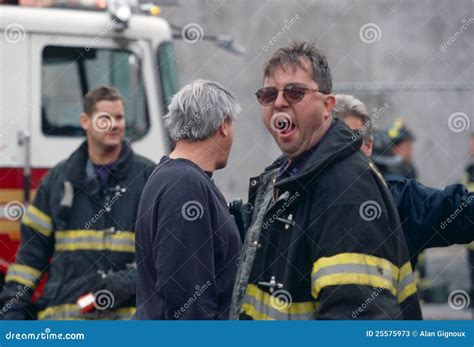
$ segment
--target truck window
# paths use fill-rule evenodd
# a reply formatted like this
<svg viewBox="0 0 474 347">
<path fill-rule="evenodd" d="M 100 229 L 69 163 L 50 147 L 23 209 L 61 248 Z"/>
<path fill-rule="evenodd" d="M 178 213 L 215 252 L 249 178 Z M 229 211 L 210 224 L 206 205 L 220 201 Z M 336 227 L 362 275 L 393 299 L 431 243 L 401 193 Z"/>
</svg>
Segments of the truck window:
<svg viewBox="0 0 474 347">
<path fill-rule="evenodd" d="M 99 49 L 82 47 L 45 46 L 42 55 L 42 96 L 41 100 L 42 122 L 42 131 L 47 136 L 59 136 L 80 137 L 85 135 L 79 123 L 79 115 L 83 111 L 82 98 L 88 91 L 100 85 L 111 85 L 118 89 L 125 100 L 126 136 L 133 141 L 145 136 L 149 128 L 149 121 L 145 91 L 143 83 L 140 62 L 137 56 L 129 51 L 110 49 Z"/>
<path fill-rule="evenodd" d="M 165 106 L 165 115 L 167 112 L 169 103 L 170 103 L 172 98 L 177 92 L 179 88 L 175 54 L 174 53 L 174 47 L 172 42 L 164 41 L 158 48 L 157 57 L 160 79 L 162 90 L 163 105 Z"/>
</svg>

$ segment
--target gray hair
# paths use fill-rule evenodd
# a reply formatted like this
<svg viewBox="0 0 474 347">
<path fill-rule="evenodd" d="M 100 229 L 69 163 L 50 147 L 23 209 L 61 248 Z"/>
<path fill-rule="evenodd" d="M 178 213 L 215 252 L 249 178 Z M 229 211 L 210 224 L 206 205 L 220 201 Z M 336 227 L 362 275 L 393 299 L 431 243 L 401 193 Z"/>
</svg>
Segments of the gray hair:
<svg viewBox="0 0 474 347">
<path fill-rule="evenodd" d="M 362 101 L 358 99 L 351 95 L 341 94 L 336 94 L 336 103 L 333 112 L 334 116 L 343 119 L 350 117 L 356 117 L 360 119 L 363 124 L 363 128 L 357 131 L 358 135 L 364 135 L 364 141 L 368 141 L 373 140 L 373 122 L 371 117 L 366 107 Z"/>
<path fill-rule="evenodd" d="M 269 58 L 264 67 L 264 77 L 272 76 L 275 69 L 286 65 L 303 67 L 301 59 L 306 59 L 312 65 L 312 78 L 318 85 L 319 91 L 326 94 L 330 94 L 332 90 L 332 75 L 326 57 L 322 51 L 316 47 L 315 43 L 309 42 L 302 42 L 294 41 L 289 46 L 280 48 Z"/>
<path fill-rule="evenodd" d="M 170 137 L 175 141 L 186 139 L 192 141 L 204 140 L 213 136 L 222 122 L 227 119 L 233 121 L 240 111 L 240 107 L 234 95 L 217 82 L 202 80 L 196 80 L 185 86 L 176 94 L 172 98 L 169 108 L 169 111 L 165 117 L 165 124 L 168 130 Z"/>
</svg>

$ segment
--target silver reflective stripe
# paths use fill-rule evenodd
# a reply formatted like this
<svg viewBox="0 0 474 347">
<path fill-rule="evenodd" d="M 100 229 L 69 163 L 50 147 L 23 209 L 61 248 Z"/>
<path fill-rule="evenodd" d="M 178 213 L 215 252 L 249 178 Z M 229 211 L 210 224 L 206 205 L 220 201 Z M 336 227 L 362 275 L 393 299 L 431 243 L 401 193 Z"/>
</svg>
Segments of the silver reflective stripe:
<svg viewBox="0 0 474 347">
<path fill-rule="evenodd" d="M 64 181 L 64 194 L 63 198 L 60 203 L 60 206 L 69 207 L 71 207 L 73 202 L 74 194 L 74 190 L 71 182 L 69 181 Z"/>
<path fill-rule="evenodd" d="M 79 244 L 86 243 L 104 245 L 121 246 L 119 245 L 126 246 L 135 246 L 134 241 L 129 239 L 117 239 L 111 238 L 109 239 L 101 237 L 96 237 L 93 236 L 89 237 L 83 237 L 73 238 L 61 237 L 56 239 L 56 244 Z"/>
<path fill-rule="evenodd" d="M 56 232 L 56 236 L 55 249 L 58 251 L 95 250 L 99 251 L 108 250 L 119 252 L 135 253 L 135 248 L 134 233 L 130 231 L 119 231 L 115 233 L 109 233 L 103 230 L 64 230 Z"/>
<path fill-rule="evenodd" d="M 267 316 L 272 319 L 279 320 L 311 320 L 315 318 L 316 307 L 314 312 L 301 314 L 297 313 L 288 313 L 282 312 L 272 307 L 265 304 L 254 297 L 249 295 L 247 295 L 245 299 L 244 305 L 247 304 L 251 305 L 257 311 Z M 288 309 L 291 309 L 291 304 L 289 304 Z"/>
<path fill-rule="evenodd" d="M 20 267 L 13 264 L 9 267 L 8 271 L 7 280 L 11 277 L 19 277 L 25 279 L 26 281 L 30 281 L 34 284 L 38 280 L 41 275 L 42 274 L 40 274 L 36 276 L 32 274 L 25 271 L 22 271 Z M 37 271 L 39 270 L 35 270 L 33 271 Z"/>
<path fill-rule="evenodd" d="M 404 288 L 413 283 L 414 283 L 414 277 L 412 272 L 410 272 L 402 281 L 398 283 L 397 292 L 400 293 Z"/>
<path fill-rule="evenodd" d="M 46 230 L 49 233 L 51 233 L 52 229 L 52 224 L 45 221 L 39 218 L 35 215 L 28 209 L 27 209 L 25 213 L 25 217 L 32 221 L 35 224 Z"/>
<path fill-rule="evenodd" d="M 91 312 L 81 313 L 78 309 L 73 311 L 65 311 L 48 314 L 46 314 L 39 319 L 44 320 L 69 320 L 73 319 L 94 320 L 128 320 L 133 317 L 133 313 L 118 313 L 114 311 L 102 311 L 98 310 Z"/>
<path fill-rule="evenodd" d="M 350 274 L 363 274 L 376 276 L 381 277 L 391 282 L 396 289 L 398 280 L 393 277 L 392 271 L 381 267 L 365 265 L 355 264 L 342 264 L 340 265 L 335 265 L 327 266 L 322 268 L 312 275 L 312 280 L 313 284 L 318 278 L 329 275 L 345 273 Z"/>
</svg>

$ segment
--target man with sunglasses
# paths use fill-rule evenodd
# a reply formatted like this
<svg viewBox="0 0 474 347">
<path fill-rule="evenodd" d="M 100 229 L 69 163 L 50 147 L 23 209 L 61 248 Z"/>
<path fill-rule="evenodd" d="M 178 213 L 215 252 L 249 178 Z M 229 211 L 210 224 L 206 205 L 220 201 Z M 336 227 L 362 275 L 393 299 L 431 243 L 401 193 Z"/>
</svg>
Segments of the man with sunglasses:
<svg viewBox="0 0 474 347">
<path fill-rule="evenodd" d="M 255 95 L 262 106 L 262 118 L 284 155 L 257 177 L 250 180 L 249 203 L 252 207 L 249 227 L 246 235 L 234 289 L 230 319 L 422 319 L 410 262 L 398 215 L 381 176 L 368 159 L 359 151 L 362 139 L 354 139 L 351 131 L 341 120 L 333 119 L 332 112 L 336 98 L 331 94 L 332 78 L 326 58 L 312 43 L 294 43 L 275 52 L 265 64 L 263 86 Z"/>
</svg>

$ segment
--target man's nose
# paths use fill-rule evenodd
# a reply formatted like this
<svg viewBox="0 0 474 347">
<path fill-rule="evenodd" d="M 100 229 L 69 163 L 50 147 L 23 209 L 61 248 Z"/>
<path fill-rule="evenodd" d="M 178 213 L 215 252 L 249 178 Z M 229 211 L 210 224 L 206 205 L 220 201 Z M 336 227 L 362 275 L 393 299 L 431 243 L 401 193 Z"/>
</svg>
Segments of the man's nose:
<svg viewBox="0 0 474 347">
<path fill-rule="evenodd" d="M 284 96 L 284 92 L 282 91 L 278 91 L 277 97 L 274 103 L 274 108 L 278 110 L 279 109 L 284 109 L 290 106 L 288 102 Z"/>
</svg>

